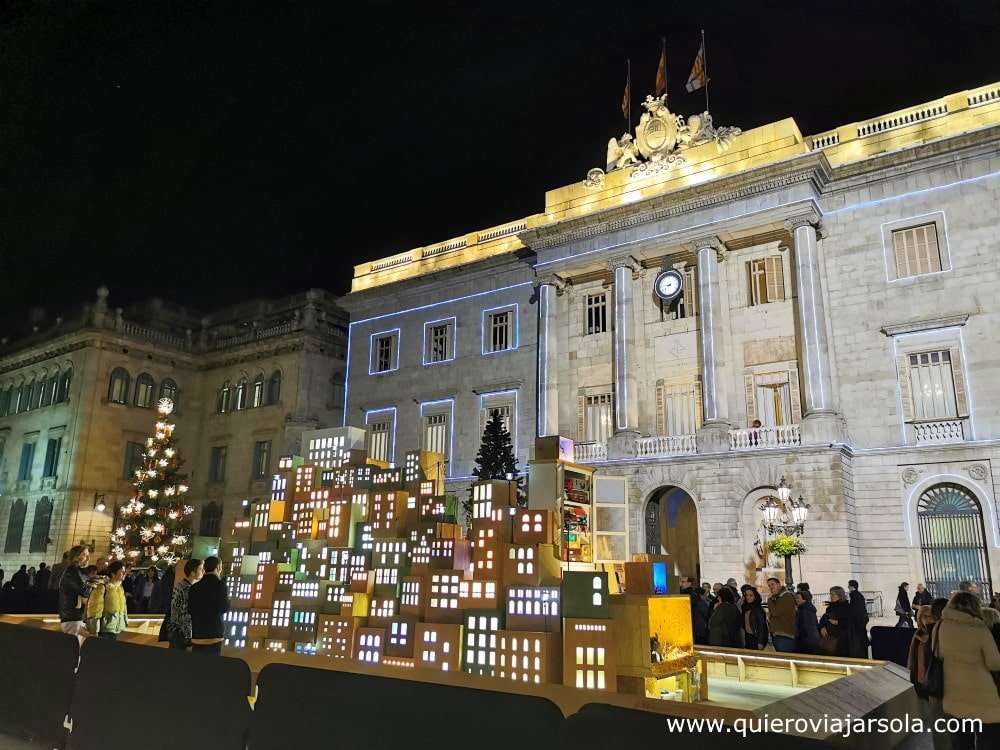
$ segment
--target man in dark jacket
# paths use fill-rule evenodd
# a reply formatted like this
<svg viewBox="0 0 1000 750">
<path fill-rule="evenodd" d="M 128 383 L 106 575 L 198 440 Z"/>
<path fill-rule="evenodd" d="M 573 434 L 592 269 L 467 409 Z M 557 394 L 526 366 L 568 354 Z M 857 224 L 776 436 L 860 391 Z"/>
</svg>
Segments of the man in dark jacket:
<svg viewBox="0 0 1000 750">
<path fill-rule="evenodd" d="M 76 636 L 82 640 L 87 631 L 84 621 L 84 609 L 91 590 L 91 585 L 83 571 L 89 560 L 89 551 L 85 546 L 79 545 L 72 548 L 68 553 L 69 565 L 63 574 L 59 589 L 59 607 L 60 627 L 63 632 Z"/>
<path fill-rule="evenodd" d="M 691 608 L 693 637 L 696 644 L 708 645 L 708 626 L 709 608 L 702 591 L 693 579 L 682 578 L 679 593 L 688 595 L 691 601 Z"/>
<path fill-rule="evenodd" d="M 44 563 L 40 563 L 38 571 L 35 576 L 34 587 L 37 591 L 41 592 L 47 590 L 51 574 L 51 569 Z"/>
<path fill-rule="evenodd" d="M 230 604 L 226 588 L 218 573 L 220 559 L 211 555 L 204 560 L 204 576 L 190 588 L 188 599 L 188 608 L 191 616 L 192 634 L 192 653 L 221 654 L 224 633 L 223 614 L 229 611 Z"/>
<path fill-rule="evenodd" d="M 795 627 L 795 651 L 799 653 L 814 654 L 819 652 L 819 637 L 817 612 L 812 602 L 812 594 L 807 590 L 799 590 L 795 596 L 797 605 Z"/>
<path fill-rule="evenodd" d="M 18 571 L 15 572 L 11 578 L 11 582 L 12 586 L 15 591 L 26 591 L 29 587 L 30 581 L 26 565 L 21 565 Z"/>
<path fill-rule="evenodd" d="M 855 651 L 849 655 L 856 658 L 868 658 L 868 647 L 869 643 L 867 631 L 868 617 L 867 608 L 864 596 L 859 592 L 859 582 L 851 579 L 848 583 L 852 619 L 856 632 L 853 642 Z"/>
</svg>

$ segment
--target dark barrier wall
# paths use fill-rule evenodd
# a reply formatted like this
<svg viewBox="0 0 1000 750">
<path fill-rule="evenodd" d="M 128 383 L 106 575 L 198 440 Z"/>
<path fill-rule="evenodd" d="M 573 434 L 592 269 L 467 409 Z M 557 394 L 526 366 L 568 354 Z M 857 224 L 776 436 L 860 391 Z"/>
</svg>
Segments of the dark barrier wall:
<svg viewBox="0 0 1000 750">
<path fill-rule="evenodd" d="M 551 747 L 564 720 L 557 706 L 544 698 L 479 690 L 271 663 L 262 669 L 257 680 L 258 695 L 252 719 L 249 750 L 285 750 L 289 748 L 343 748 L 371 750 L 400 750 L 404 748 L 433 748 L 525 750 L 536 747 Z"/>
<path fill-rule="evenodd" d="M 870 629 L 871 650 L 873 659 L 891 661 L 904 667 L 907 667 L 909 647 L 914 632 L 914 628 L 877 626 Z"/>
<path fill-rule="evenodd" d="M 65 741 L 64 719 L 69 712 L 75 678 L 74 672 L 79 658 L 79 644 L 76 637 L 57 632 L 0 623 L 0 733 L 32 739 L 42 747 L 63 748 Z"/>
<path fill-rule="evenodd" d="M 90 637 L 83 644 L 78 681 L 71 708 L 73 750 L 185 750 L 190 749 L 243 750 L 250 716 L 248 699 L 251 682 L 250 668 L 241 660 L 104 640 Z"/>
</svg>

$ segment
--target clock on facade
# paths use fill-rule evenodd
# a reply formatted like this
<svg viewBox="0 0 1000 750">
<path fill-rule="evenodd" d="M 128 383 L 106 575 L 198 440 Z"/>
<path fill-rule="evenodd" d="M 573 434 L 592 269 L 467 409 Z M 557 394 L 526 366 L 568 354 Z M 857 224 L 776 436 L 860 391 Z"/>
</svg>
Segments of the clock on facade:
<svg viewBox="0 0 1000 750">
<path fill-rule="evenodd" d="M 654 284 L 654 290 L 657 296 L 662 300 L 666 302 L 671 302 L 678 298 L 683 290 L 683 275 L 675 269 L 669 269 L 661 272 L 657 277 Z"/>
</svg>

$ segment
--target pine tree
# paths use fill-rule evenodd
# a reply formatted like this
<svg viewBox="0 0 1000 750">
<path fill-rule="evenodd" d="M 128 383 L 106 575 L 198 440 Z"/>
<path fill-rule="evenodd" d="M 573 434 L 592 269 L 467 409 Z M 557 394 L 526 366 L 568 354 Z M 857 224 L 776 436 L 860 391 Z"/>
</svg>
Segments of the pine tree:
<svg viewBox="0 0 1000 750">
<path fill-rule="evenodd" d="M 120 510 L 112 533 L 111 546 L 112 556 L 133 566 L 152 565 L 163 567 L 170 566 L 189 553 L 192 539 L 191 518 L 194 509 L 185 499 L 188 488 L 184 481 L 186 476 L 179 472 L 184 461 L 176 447 L 173 433 L 175 425 L 167 420 L 174 409 L 172 400 L 163 397 L 157 404 L 158 415 L 154 434 L 146 439 L 142 466 L 135 471 L 133 496 Z"/>
<path fill-rule="evenodd" d="M 516 478 L 518 489 L 518 502 L 523 505 L 523 479 L 519 474 L 516 457 L 514 453 L 511 438 L 502 418 L 498 412 L 494 411 L 487 422 L 482 438 L 481 445 L 476 457 L 476 465 L 472 473 L 479 481 L 488 480 Z M 470 488 L 468 497 L 463 502 L 466 519 L 472 521 L 472 489 Z"/>
</svg>

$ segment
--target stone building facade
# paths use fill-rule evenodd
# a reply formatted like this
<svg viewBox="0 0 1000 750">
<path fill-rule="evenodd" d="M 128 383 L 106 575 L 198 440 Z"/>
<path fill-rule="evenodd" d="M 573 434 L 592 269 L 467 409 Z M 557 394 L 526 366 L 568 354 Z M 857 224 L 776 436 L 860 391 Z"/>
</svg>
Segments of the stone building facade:
<svg viewBox="0 0 1000 750">
<path fill-rule="evenodd" d="M 279 455 L 297 450 L 302 432 L 342 421 L 347 317 L 328 293 L 316 289 L 281 299 L 251 301 L 206 315 L 156 299 L 128 309 L 110 309 L 108 289 L 100 288 L 94 303 L 68 316 L 46 320 L 39 311 L 33 329 L 0 344 L 0 565 L 10 573 L 17 565 L 56 561 L 74 543 L 93 541 L 98 555 L 107 552 L 114 507 L 130 496 L 130 482 L 137 449 L 153 429 L 157 399 L 166 396 L 175 400 L 176 433 L 189 479 L 195 531 L 211 536 L 226 535 L 244 499 L 265 495 Z M 100 497 L 107 510 L 95 510 Z"/>
<path fill-rule="evenodd" d="M 969 577 L 990 589 L 1000 573 L 1000 522 L 995 501 L 1000 479 L 1000 352 L 992 334 L 1000 320 L 1000 85 L 992 84 L 806 138 L 791 118 L 741 133 L 676 118 L 653 99 L 641 128 L 659 118 L 668 144 L 616 168 L 590 170 L 585 181 L 547 192 L 544 213 L 356 267 L 352 293 L 343 300 L 351 315 L 345 424 L 368 429 L 369 446 L 390 460 L 411 447 L 446 446 L 452 483 L 458 488 L 471 472 L 484 416 L 492 408 L 510 409 L 521 464 L 529 459 L 535 434 L 573 437 L 576 460 L 629 480 L 629 549 L 672 554 L 679 572 L 707 580 L 758 579 L 778 564 L 760 548 L 768 538 L 760 508 L 784 480 L 810 507 L 795 570 L 818 590 L 859 577 L 863 589 L 883 592 L 889 612 L 899 582 L 927 581 L 940 593 Z M 671 269 L 679 274 L 680 296 L 657 296 L 657 280 Z"/>
</svg>

